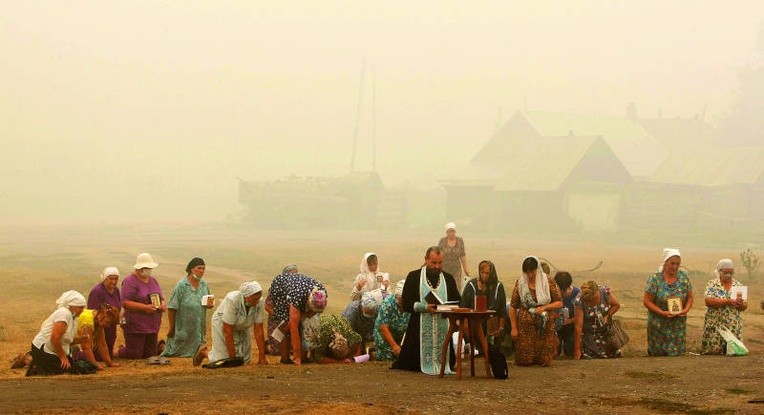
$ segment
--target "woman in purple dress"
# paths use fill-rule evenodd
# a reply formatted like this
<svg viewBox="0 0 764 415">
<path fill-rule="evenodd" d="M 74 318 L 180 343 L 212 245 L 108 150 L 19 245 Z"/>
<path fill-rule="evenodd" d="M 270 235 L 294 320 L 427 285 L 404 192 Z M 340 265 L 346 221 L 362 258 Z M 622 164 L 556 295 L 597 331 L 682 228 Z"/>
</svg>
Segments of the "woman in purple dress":
<svg viewBox="0 0 764 415">
<path fill-rule="evenodd" d="M 158 266 L 153 260 L 150 254 L 144 253 L 138 255 L 133 272 L 124 279 L 121 291 L 125 322 L 122 326 L 126 344 L 118 350 L 118 357 L 128 359 L 139 359 L 157 356 L 157 344 L 158 334 L 161 324 L 162 314 L 167 308 L 166 302 L 163 296 L 158 281 L 151 274 L 152 269 Z"/>
<path fill-rule="evenodd" d="M 99 310 L 104 303 L 115 307 L 119 310 L 122 306 L 121 301 L 120 292 L 117 286 L 119 279 L 119 270 L 115 267 L 106 267 L 101 274 L 101 282 L 92 288 L 88 296 L 87 309 Z M 113 352 L 116 339 L 116 324 L 105 327 L 104 332 L 109 355 L 113 360 Z"/>
</svg>

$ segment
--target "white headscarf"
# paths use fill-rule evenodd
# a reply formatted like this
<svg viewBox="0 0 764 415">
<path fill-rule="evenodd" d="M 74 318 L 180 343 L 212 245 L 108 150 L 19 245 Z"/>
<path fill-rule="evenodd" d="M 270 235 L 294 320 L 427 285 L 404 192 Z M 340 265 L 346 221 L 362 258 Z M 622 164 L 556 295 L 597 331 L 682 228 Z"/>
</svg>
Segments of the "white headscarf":
<svg viewBox="0 0 764 415">
<path fill-rule="evenodd" d="M 255 281 L 245 282 L 240 285 L 239 290 L 243 297 L 248 297 L 258 293 L 262 291 L 262 287 L 259 283 Z"/>
<path fill-rule="evenodd" d="M 535 259 L 538 265 L 535 282 L 536 290 L 536 300 L 534 304 L 530 291 L 529 284 L 527 275 L 523 272 L 518 281 L 519 291 L 521 302 L 528 308 L 539 305 L 549 304 L 551 301 L 551 297 L 549 284 L 547 276 L 541 267 L 541 263 L 537 257 L 533 256 L 528 256 L 523 261 L 529 258 Z"/>
<path fill-rule="evenodd" d="M 397 282 L 394 290 L 394 294 L 397 296 L 401 296 L 403 292 L 403 290 L 405 283 L 405 279 Z"/>
<path fill-rule="evenodd" d="M 446 231 L 447 231 L 450 229 L 456 230 L 456 226 L 455 222 L 449 222 L 444 226 Z"/>
<path fill-rule="evenodd" d="M 106 279 L 108 277 L 114 275 L 119 276 L 119 270 L 115 267 L 107 267 L 101 272 L 100 277 L 102 281 Z"/>
<path fill-rule="evenodd" d="M 86 306 L 86 300 L 84 296 L 78 292 L 74 290 L 70 290 L 63 293 L 56 301 L 59 308 L 67 308 L 73 306 L 78 307 L 82 307 Z"/>
<path fill-rule="evenodd" d="M 363 275 L 368 276 L 374 276 L 376 275 L 369 270 L 368 262 L 368 258 L 373 255 L 377 255 L 374 253 L 370 252 L 365 254 L 360 265 L 360 271 Z M 378 270 L 380 269 L 379 266 L 379 258 L 377 257 Z"/>
<path fill-rule="evenodd" d="M 664 248 L 663 251 L 663 260 L 659 267 L 658 272 L 663 272 L 665 262 L 669 259 L 674 256 L 680 257 L 681 259 L 681 255 L 679 250 L 675 248 Z"/>
<path fill-rule="evenodd" d="M 730 259 L 721 259 L 717 264 L 716 269 L 715 271 L 718 277 L 721 278 L 721 270 L 729 268 L 734 269 L 734 264 L 732 260 Z"/>
</svg>

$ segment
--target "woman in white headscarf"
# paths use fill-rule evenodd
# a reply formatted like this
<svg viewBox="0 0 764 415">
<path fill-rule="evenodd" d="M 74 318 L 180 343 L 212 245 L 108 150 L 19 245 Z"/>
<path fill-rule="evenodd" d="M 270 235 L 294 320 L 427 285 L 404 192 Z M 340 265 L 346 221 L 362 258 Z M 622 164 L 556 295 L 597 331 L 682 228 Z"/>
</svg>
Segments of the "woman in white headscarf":
<svg viewBox="0 0 764 415">
<path fill-rule="evenodd" d="M 263 317 L 264 301 L 260 301 L 262 296 L 262 287 L 257 281 L 243 283 L 237 291 L 228 292 L 212 316 L 212 348 L 208 353 L 206 345 L 201 345 L 193 359 L 194 366 L 200 365 L 205 356 L 212 362 L 225 359 L 237 357 L 242 359 L 245 364 L 252 360 L 252 337 L 256 341 L 259 355 L 258 364 L 268 364 L 265 354 L 265 345 L 263 325 Z"/>
<path fill-rule="evenodd" d="M 649 356 L 672 356 L 683 355 L 686 350 L 686 317 L 693 304 L 692 286 L 686 272 L 679 269 L 681 262 L 681 255 L 678 249 L 670 248 L 665 248 L 663 252 L 663 260 L 657 272 L 648 277 L 646 284 L 643 302 L 648 311 L 647 335 Z"/>
<path fill-rule="evenodd" d="M 386 298 L 389 287 L 389 274 L 381 272 L 379 268 L 379 261 L 376 253 L 365 253 L 360 265 L 360 273 L 356 276 L 351 293 L 351 301 L 360 301 L 364 293 L 378 289 L 380 289 Z"/>
<path fill-rule="evenodd" d="M 747 310 L 747 301 L 740 296 L 732 296 L 733 287 L 742 287 L 741 283 L 734 278 L 734 265 L 732 259 L 721 259 L 715 268 L 716 277 L 708 282 L 705 292 L 705 304 L 707 308 L 704 321 L 704 331 L 701 344 L 701 354 L 726 354 L 726 342 L 717 331 L 717 327 L 729 329 L 740 340 L 742 335 L 742 322 L 741 311 Z M 740 292 L 739 288 L 733 291 Z"/>
<path fill-rule="evenodd" d="M 558 350 L 558 339 L 555 328 L 556 310 L 563 306 L 561 293 L 557 284 L 546 275 L 540 266 L 540 261 L 534 255 L 524 258 L 522 265 L 522 274 L 515 285 L 510 302 L 509 316 L 511 323 L 511 336 L 515 344 L 515 361 L 517 365 L 532 365 L 537 364 L 547 366 L 551 363 Z"/>
<path fill-rule="evenodd" d="M 71 369 L 73 363 L 70 353 L 70 346 L 82 342 L 87 339 L 75 337 L 77 330 L 76 318 L 82 313 L 86 306 L 85 296 L 76 291 L 72 290 L 63 293 L 56 301 L 58 307 L 42 324 L 38 333 L 32 341 L 31 350 L 32 361 L 25 376 L 44 375 L 53 375 L 65 373 Z"/>
</svg>

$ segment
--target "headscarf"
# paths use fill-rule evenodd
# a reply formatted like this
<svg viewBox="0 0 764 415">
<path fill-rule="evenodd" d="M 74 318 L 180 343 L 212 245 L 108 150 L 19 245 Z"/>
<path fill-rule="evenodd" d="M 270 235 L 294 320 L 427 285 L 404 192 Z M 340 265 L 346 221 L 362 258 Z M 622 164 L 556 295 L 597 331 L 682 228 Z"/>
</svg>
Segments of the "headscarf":
<svg viewBox="0 0 764 415">
<path fill-rule="evenodd" d="M 664 266 L 666 261 L 672 257 L 675 256 L 682 258 L 679 250 L 675 248 L 664 248 L 663 251 L 663 260 L 659 267 L 658 272 L 663 272 Z"/>
<path fill-rule="evenodd" d="M 245 282 L 240 285 L 239 290 L 243 297 L 248 297 L 258 293 L 262 291 L 262 287 L 259 283 L 255 281 Z"/>
<path fill-rule="evenodd" d="M 115 267 L 107 267 L 101 272 L 100 277 L 102 281 L 106 279 L 108 277 L 114 275 L 119 276 L 119 270 Z"/>
<path fill-rule="evenodd" d="M 186 273 L 189 274 L 194 267 L 201 265 L 205 265 L 205 263 L 203 259 L 198 257 L 194 257 L 188 264 L 186 268 Z"/>
<path fill-rule="evenodd" d="M 68 308 L 72 306 L 78 307 L 82 307 L 86 306 L 86 300 L 84 296 L 78 292 L 74 290 L 70 290 L 63 293 L 56 301 L 59 308 Z"/>
<path fill-rule="evenodd" d="M 734 269 L 734 264 L 732 260 L 730 259 L 721 259 L 717 264 L 715 272 L 720 279 L 722 274 L 721 271 L 724 269 L 730 268 Z"/>
<path fill-rule="evenodd" d="M 370 272 L 368 265 L 368 258 L 373 255 L 375 255 L 376 257 L 376 253 L 369 252 L 365 254 L 360 265 L 360 273 L 366 276 L 375 276 L 375 274 Z M 377 267 L 378 266 L 377 270 L 379 271 L 379 259 L 377 255 Z"/>
<path fill-rule="evenodd" d="M 498 277 L 495 265 L 490 260 L 484 260 L 479 263 L 478 270 L 478 278 L 480 278 L 480 269 L 484 264 L 488 264 L 490 268 L 488 281 L 485 283 L 487 289 L 491 290 L 498 285 Z"/>
<path fill-rule="evenodd" d="M 343 358 L 347 356 L 349 348 L 347 339 L 339 333 L 335 331 L 333 334 L 333 338 L 329 345 L 330 352 L 334 357 L 338 359 Z"/>
<path fill-rule="evenodd" d="M 368 310 L 369 316 L 365 313 L 363 314 L 367 317 L 370 317 L 376 315 L 378 309 L 383 299 L 382 293 L 380 289 L 375 289 L 375 290 L 364 292 L 362 296 L 361 305 L 364 309 Z"/>
<path fill-rule="evenodd" d="M 397 282 L 394 290 L 394 294 L 397 296 L 402 296 L 405 283 L 405 279 Z"/>
<path fill-rule="evenodd" d="M 294 272 L 298 272 L 298 266 L 295 264 L 288 264 L 283 268 L 282 273 L 283 274 L 285 274 Z"/>
<path fill-rule="evenodd" d="M 452 230 L 456 231 L 456 226 L 455 222 L 449 222 L 445 224 L 445 230 L 447 231 L 450 229 L 454 229 Z"/>
<path fill-rule="evenodd" d="M 540 262 L 536 256 L 529 256 L 523 259 L 523 262 L 529 258 L 535 259 L 539 265 L 536 271 L 536 301 L 534 302 L 530 291 L 528 278 L 524 271 L 518 281 L 519 292 L 522 303 L 527 308 L 535 307 L 539 305 L 549 304 L 551 301 L 551 297 L 549 284 L 547 276 L 540 266 Z"/>
<path fill-rule="evenodd" d="M 322 312 L 326 308 L 328 300 L 327 295 L 325 291 L 320 289 L 315 285 L 310 292 L 307 301 L 307 306 L 309 310 L 318 313 Z"/>
</svg>

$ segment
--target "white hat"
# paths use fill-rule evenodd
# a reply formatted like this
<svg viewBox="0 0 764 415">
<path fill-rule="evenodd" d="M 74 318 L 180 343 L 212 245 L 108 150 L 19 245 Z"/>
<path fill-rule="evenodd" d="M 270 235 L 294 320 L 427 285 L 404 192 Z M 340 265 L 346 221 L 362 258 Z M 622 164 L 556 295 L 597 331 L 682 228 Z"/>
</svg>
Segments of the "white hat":
<svg viewBox="0 0 764 415">
<path fill-rule="evenodd" d="M 448 222 L 445 226 L 445 230 L 449 230 L 450 229 L 456 230 L 456 224 L 453 222 Z"/>
<path fill-rule="evenodd" d="M 142 253 L 137 256 L 136 263 L 133 267 L 135 269 L 139 269 L 148 268 L 152 269 L 158 266 L 159 264 L 154 262 L 153 259 L 149 253 Z"/>
</svg>

